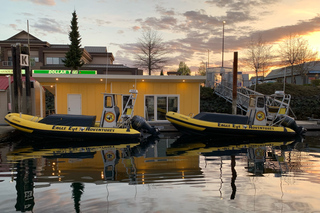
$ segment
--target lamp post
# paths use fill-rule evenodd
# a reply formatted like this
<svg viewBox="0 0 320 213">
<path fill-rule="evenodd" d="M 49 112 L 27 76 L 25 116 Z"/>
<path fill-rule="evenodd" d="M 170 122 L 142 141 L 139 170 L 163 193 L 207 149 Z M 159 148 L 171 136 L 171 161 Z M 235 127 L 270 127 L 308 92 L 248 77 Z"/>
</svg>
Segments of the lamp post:
<svg viewBox="0 0 320 213">
<path fill-rule="evenodd" d="M 223 81 L 225 81 L 224 77 L 225 79 L 224 72 L 225 74 L 224 65 L 224 26 L 226 22 L 226 21 L 221 22 L 223 23 L 222 39 L 222 64 L 220 73 L 221 77 L 221 84 L 223 84 L 224 86 L 225 82 Z"/>
<path fill-rule="evenodd" d="M 226 21 L 221 22 L 223 23 L 222 39 L 222 69 L 224 66 L 224 28 Z"/>
</svg>

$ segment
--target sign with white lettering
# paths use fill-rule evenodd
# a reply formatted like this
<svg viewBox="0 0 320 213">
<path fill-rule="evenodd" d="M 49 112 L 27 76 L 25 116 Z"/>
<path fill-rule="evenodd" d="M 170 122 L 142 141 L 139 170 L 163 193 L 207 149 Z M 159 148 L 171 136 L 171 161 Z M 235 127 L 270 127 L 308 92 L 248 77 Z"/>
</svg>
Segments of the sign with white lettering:
<svg viewBox="0 0 320 213">
<path fill-rule="evenodd" d="M 78 74 L 76 75 L 80 74 L 80 75 L 82 74 L 89 75 L 87 74 L 92 75 L 96 75 L 97 73 L 97 71 L 93 70 L 71 70 L 73 71 L 69 70 L 33 70 L 33 74 Z"/>
<path fill-rule="evenodd" d="M 29 66 L 29 55 L 25 54 L 20 54 L 20 65 L 23 66 Z"/>
</svg>

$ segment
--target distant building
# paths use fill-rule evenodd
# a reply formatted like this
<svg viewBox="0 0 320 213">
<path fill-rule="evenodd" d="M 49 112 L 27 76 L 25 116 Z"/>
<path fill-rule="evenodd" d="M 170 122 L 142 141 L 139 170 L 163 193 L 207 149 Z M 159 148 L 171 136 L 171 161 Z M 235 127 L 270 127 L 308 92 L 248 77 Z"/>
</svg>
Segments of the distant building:
<svg viewBox="0 0 320 213">
<path fill-rule="evenodd" d="M 216 86 L 216 84 L 222 84 L 229 87 L 232 87 L 233 83 L 233 68 L 223 67 L 223 69 L 220 67 L 210 67 L 206 69 L 206 86 L 212 88 Z M 248 74 L 242 74 L 242 72 L 238 72 L 237 81 L 237 86 L 239 87 L 246 86 L 248 83 Z"/>
<path fill-rule="evenodd" d="M 305 81 L 306 84 L 310 84 L 311 80 L 318 79 L 320 78 L 320 61 L 315 61 L 311 62 L 305 63 L 306 69 L 308 66 L 309 70 L 306 75 L 301 75 L 299 71 L 295 65 L 293 73 L 295 77 L 296 81 L 296 84 L 301 85 L 304 83 L 303 79 L 306 78 Z M 284 82 L 284 78 L 285 78 L 287 83 L 291 83 L 292 82 L 291 71 L 291 66 L 286 67 L 273 70 L 265 77 L 265 81 L 268 81 L 273 80 L 279 82 Z"/>
</svg>

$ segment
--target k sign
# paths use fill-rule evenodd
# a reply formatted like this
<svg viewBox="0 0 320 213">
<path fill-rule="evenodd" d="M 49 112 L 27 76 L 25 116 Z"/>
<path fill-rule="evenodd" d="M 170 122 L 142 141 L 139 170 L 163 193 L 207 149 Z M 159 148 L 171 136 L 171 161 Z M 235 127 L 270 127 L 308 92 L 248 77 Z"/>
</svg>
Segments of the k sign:
<svg viewBox="0 0 320 213">
<path fill-rule="evenodd" d="M 20 65 L 23 66 L 29 66 L 29 55 L 25 54 L 20 54 Z"/>
</svg>

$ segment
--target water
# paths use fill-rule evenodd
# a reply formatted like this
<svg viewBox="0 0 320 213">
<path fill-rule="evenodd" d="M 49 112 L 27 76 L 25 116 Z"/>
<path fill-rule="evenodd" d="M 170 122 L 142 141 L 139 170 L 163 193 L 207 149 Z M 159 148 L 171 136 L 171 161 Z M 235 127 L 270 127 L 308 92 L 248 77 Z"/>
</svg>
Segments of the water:
<svg viewBox="0 0 320 213">
<path fill-rule="evenodd" d="M 31 141 L 19 138 L 0 144 L 0 212 L 93 212 L 166 212 L 305 212 L 320 212 L 319 192 L 320 172 L 320 136 L 308 136 L 304 139 L 277 140 L 235 139 L 215 138 L 209 139 L 199 138 L 181 137 L 174 135 L 160 135 L 160 138 L 148 138 L 141 141 L 129 141 L 102 143 L 93 141 L 70 143 L 58 141 Z"/>
</svg>

